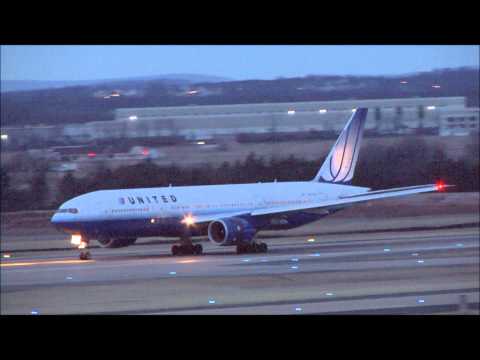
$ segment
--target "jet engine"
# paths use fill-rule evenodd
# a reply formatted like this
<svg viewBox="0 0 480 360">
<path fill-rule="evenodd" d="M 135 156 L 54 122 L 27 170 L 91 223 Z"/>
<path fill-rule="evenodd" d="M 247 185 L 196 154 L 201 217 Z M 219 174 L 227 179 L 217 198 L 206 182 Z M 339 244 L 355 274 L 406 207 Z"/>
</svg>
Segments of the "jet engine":
<svg viewBox="0 0 480 360">
<path fill-rule="evenodd" d="M 129 246 L 134 244 L 136 240 L 136 238 L 117 238 L 101 237 L 97 239 L 101 247 L 108 248 L 117 248 Z"/>
<path fill-rule="evenodd" d="M 236 217 L 228 218 L 216 220 L 211 222 L 208 227 L 208 236 L 209 240 L 217 245 L 226 246 L 236 245 L 240 243 L 252 243 L 256 230 L 247 220 Z"/>
</svg>

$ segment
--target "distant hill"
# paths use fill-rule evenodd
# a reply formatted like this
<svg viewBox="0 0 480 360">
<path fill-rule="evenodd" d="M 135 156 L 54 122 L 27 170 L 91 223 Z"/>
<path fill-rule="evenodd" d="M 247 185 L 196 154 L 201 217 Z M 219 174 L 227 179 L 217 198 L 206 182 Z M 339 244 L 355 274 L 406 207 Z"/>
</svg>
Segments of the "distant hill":
<svg viewBox="0 0 480 360">
<path fill-rule="evenodd" d="M 208 75 L 194 74 L 164 74 L 166 75 L 149 76 L 125 78 L 92 80 L 71 81 L 67 80 L 63 81 L 20 80 L 1 80 L 1 92 L 26 91 L 48 89 L 54 89 L 77 86 L 89 86 L 103 84 L 130 83 L 135 83 L 154 80 L 164 80 L 166 83 L 175 84 L 208 83 L 231 81 L 232 79 L 221 77 Z"/>
<path fill-rule="evenodd" d="M 479 68 L 455 68 L 398 76 L 349 76 L 315 75 L 303 77 L 268 80 L 222 81 L 224 79 L 198 75 L 183 75 L 173 74 L 168 76 L 128 79 L 119 79 L 92 84 L 42 90 L 6 92 L 1 95 L 1 127 L 46 124 L 84 123 L 91 121 L 104 121 L 113 120 L 115 108 L 169 106 L 237 104 L 271 102 L 316 101 L 330 101 L 334 100 L 464 96 L 467 100 L 467 106 L 479 106 Z"/>
</svg>

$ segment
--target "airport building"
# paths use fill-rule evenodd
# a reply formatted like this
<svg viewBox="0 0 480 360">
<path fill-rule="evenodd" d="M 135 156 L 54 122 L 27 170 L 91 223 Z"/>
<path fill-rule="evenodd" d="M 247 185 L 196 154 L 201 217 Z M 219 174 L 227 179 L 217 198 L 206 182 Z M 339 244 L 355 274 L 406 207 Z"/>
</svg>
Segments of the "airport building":
<svg viewBox="0 0 480 360">
<path fill-rule="evenodd" d="M 366 107 L 370 109 L 367 119 L 366 129 L 381 134 L 393 134 L 411 133 L 418 129 L 432 129 L 431 133 L 439 134 L 442 126 L 442 118 L 453 112 L 465 111 L 465 97 L 445 97 L 443 98 L 418 98 L 304 102 L 199 106 L 132 108 L 116 109 L 114 121 L 90 123 L 85 128 L 66 126 L 65 131 L 69 136 L 112 137 L 140 137 L 181 136 L 194 140 L 241 134 L 267 133 L 271 132 L 286 133 L 317 131 L 340 131 L 349 113 L 356 107 Z M 478 125 L 478 115 L 476 121 Z"/>
<path fill-rule="evenodd" d="M 465 97 L 437 97 L 433 98 L 412 98 L 302 102 L 242 104 L 170 107 L 124 108 L 116 109 L 114 120 L 93 122 L 81 124 L 66 124 L 62 126 L 38 126 L 18 128 L 2 128 L 2 139 L 8 137 L 27 142 L 34 140 L 57 140 L 62 137 L 78 143 L 101 139 L 162 137 L 177 136 L 192 140 L 207 139 L 241 134 L 290 133 L 298 133 L 314 131 L 338 132 L 343 127 L 347 116 L 356 107 L 369 107 L 366 127 L 367 133 L 379 135 L 419 133 L 438 135 L 466 135 L 472 132 L 478 132 L 479 126 L 478 108 L 465 108 Z"/>
<path fill-rule="evenodd" d="M 468 135 L 473 132 L 479 132 L 479 120 L 480 108 L 463 108 L 465 109 L 452 110 L 440 115 L 440 136 L 450 136 L 454 135 L 461 136 Z"/>
</svg>

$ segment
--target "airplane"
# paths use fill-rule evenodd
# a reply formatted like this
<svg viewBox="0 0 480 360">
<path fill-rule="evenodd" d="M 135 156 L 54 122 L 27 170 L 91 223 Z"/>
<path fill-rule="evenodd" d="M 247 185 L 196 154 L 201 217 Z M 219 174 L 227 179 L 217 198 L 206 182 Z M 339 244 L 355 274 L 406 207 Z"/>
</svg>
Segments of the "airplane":
<svg viewBox="0 0 480 360">
<path fill-rule="evenodd" d="M 198 255 L 203 253 L 202 244 L 192 244 L 191 236 L 207 236 L 212 243 L 219 246 L 236 246 L 237 254 L 267 252 L 267 244 L 256 241 L 258 232 L 264 230 L 292 229 L 315 221 L 357 203 L 400 196 L 444 190 L 448 185 L 441 183 L 387 189 L 373 191 L 369 188 L 350 185 L 354 175 L 364 130 L 368 108 L 357 108 L 352 114 L 314 178 L 307 181 L 193 186 L 178 186 L 108 190 L 100 190 L 84 194 L 63 203 L 50 220 L 59 229 L 72 235 L 71 243 L 85 249 L 91 240 L 95 238 L 102 247 L 117 248 L 134 244 L 137 238 L 163 236 L 180 238 L 180 244 L 171 246 L 172 255 Z M 89 252 L 81 252 L 80 259 L 90 258 Z"/>
</svg>

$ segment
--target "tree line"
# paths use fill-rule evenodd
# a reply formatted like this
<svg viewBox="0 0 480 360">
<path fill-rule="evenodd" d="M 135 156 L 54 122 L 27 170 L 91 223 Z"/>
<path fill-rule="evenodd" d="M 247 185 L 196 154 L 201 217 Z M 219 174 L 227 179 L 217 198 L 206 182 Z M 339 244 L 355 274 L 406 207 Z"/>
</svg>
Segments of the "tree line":
<svg viewBox="0 0 480 360">
<path fill-rule="evenodd" d="M 87 192 L 105 189 L 176 186 L 226 184 L 281 181 L 307 181 L 313 178 L 324 160 L 326 153 L 315 160 L 307 160 L 291 156 L 283 159 L 267 158 L 252 153 L 244 160 L 231 163 L 225 162 L 219 165 L 205 164 L 199 167 L 183 167 L 173 164 L 169 166 L 160 166 L 149 160 L 135 165 L 120 167 L 114 170 L 110 169 L 106 163 L 100 164 L 96 170 L 82 177 L 73 172 L 66 173 L 53 190 L 55 197 L 53 201 L 47 199 L 46 167 L 42 166 L 35 170 L 31 177 L 28 188 L 19 190 L 11 182 L 9 171 L 2 167 L 1 174 L 1 184 L 2 190 L 1 211 L 35 210 L 58 207 L 64 201 Z M 422 138 L 409 137 L 394 145 L 367 145 L 362 147 L 352 185 L 364 186 L 376 189 L 434 183 L 437 179 L 457 186 L 453 191 L 461 192 L 470 191 L 479 191 L 480 166 L 478 151 L 478 136 L 472 136 L 466 143 L 464 155 L 457 159 L 449 159 L 442 148 L 428 146 Z"/>
<path fill-rule="evenodd" d="M 398 77 L 370 76 L 311 76 L 285 79 L 229 81 L 218 83 L 201 83 L 190 86 L 201 90 L 199 95 L 185 96 L 185 86 L 160 80 L 141 80 L 110 84 L 100 84 L 93 86 L 78 86 L 65 88 L 2 93 L 0 111 L 3 126 L 16 126 L 40 124 L 62 125 L 66 123 L 83 123 L 93 121 L 106 121 L 114 119 L 114 109 L 121 108 L 203 105 L 237 104 L 271 102 L 328 101 L 351 99 L 368 99 L 430 97 L 465 96 L 467 100 L 467 106 L 479 106 L 479 68 L 457 68 L 407 75 L 400 79 L 408 81 L 408 86 L 400 83 Z M 138 90 L 142 95 L 134 96 L 124 95 L 107 99 L 93 95 L 100 91 L 112 91 L 117 88 Z M 441 84 L 441 88 L 432 88 L 432 84 Z"/>
</svg>

